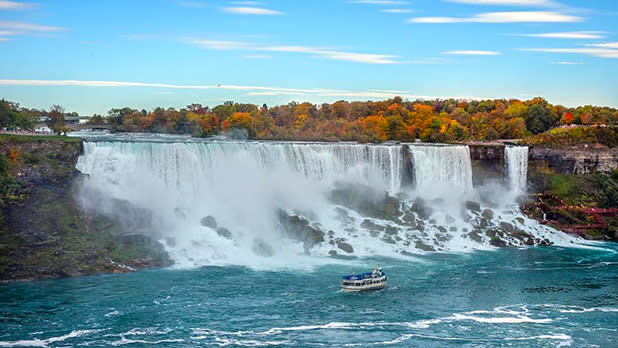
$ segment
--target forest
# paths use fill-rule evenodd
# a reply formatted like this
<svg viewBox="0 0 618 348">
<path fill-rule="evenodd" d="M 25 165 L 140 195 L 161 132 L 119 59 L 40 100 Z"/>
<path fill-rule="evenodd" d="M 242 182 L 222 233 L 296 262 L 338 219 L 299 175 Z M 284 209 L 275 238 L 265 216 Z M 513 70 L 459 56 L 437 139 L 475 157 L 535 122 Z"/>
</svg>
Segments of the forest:
<svg viewBox="0 0 618 348">
<path fill-rule="evenodd" d="M 126 107 L 110 109 L 107 115 L 95 115 L 88 121 L 92 124 L 110 124 L 114 132 L 140 132 L 188 134 L 198 137 L 224 135 L 234 138 L 244 138 L 270 140 L 303 140 L 376 142 L 393 141 L 411 141 L 418 139 L 428 142 L 487 141 L 498 139 L 520 139 L 539 134 L 558 127 L 579 125 L 603 127 L 618 125 L 618 109 L 587 105 L 572 108 L 551 104 L 542 97 L 524 101 L 513 99 L 470 101 L 452 99 L 425 101 L 420 100 L 410 101 L 396 97 L 388 100 L 359 102 L 338 101 L 331 104 L 292 103 L 276 106 L 245 104 L 228 101 L 213 108 L 199 104 L 192 104 L 180 109 L 158 107 L 150 111 Z M 50 111 L 22 108 L 17 103 L 0 100 L 0 129 L 30 129 L 37 123 L 40 116 L 47 116 L 47 125 L 57 132 L 62 131 L 64 110 L 59 106 L 53 106 Z M 578 132 L 565 132 L 577 136 Z"/>
</svg>

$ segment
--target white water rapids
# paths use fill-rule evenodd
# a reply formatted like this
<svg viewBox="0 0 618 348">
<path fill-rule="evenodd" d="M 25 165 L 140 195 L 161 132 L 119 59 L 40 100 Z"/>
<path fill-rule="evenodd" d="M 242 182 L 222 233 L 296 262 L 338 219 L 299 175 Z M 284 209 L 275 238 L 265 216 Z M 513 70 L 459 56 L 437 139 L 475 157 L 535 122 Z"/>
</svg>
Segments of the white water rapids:
<svg viewBox="0 0 618 348">
<path fill-rule="evenodd" d="M 131 232 L 151 235 L 164 243 L 178 265 L 233 264 L 259 265 L 284 264 L 301 255 L 343 255 L 366 256 L 373 255 L 398 256 L 427 251 L 467 251 L 492 248 L 490 242 L 504 222 L 536 238 L 546 238 L 557 244 L 566 244 L 572 239 L 524 217 L 515 201 L 518 194 L 502 183 L 482 188 L 473 187 L 470 154 L 468 146 L 418 145 L 382 145 L 250 142 L 173 142 L 168 143 L 111 141 L 107 142 L 87 142 L 77 168 L 88 176 L 80 195 L 85 208 L 129 222 Z M 307 243 L 291 237 L 280 217 L 281 210 L 290 216 L 299 216 L 314 230 L 323 232 L 324 239 L 307 248 Z M 527 162 L 508 148 L 505 156 L 509 182 L 515 182 L 518 189 L 525 187 Z M 206 227 L 201 221 L 208 216 L 214 217 L 217 226 Z M 518 246 L 522 243 L 508 236 L 500 237 Z M 391 202 L 390 210 L 385 209 L 383 202 Z"/>
</svg>

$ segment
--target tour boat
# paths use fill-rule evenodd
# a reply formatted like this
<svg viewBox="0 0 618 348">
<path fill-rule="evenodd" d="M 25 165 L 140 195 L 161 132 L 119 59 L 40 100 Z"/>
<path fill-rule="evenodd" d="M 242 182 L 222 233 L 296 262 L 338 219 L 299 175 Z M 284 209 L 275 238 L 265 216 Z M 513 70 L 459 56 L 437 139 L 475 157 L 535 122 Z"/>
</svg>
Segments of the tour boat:
<svg viewBox="0 0 618 348">
<path fill-rule="evenodd" d="M 379 290 L 384 289 L 387 285 L 387 277 L 381 268 L 375 268 L 372 272 L 368 272 L 356 275 L 355 274 L 343 276 L 341 283 L 342 291 L 351 292 L 359 292 L 364 291 Z"/>
</svg>

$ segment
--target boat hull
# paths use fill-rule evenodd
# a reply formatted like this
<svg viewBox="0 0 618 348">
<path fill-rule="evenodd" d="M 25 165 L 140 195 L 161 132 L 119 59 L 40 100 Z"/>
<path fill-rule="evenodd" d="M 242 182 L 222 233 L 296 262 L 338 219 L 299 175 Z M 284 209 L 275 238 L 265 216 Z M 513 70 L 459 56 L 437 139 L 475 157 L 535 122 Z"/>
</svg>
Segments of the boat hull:
<svg viewBox="0 0 618 348">
<path fill-rule="evenodd" d="M 386 281 L 376 284 L 370 284 L 359 286 L 342 286 L 342 291 L 347 292 L 358 292 L 375 291 L 384 289 L 387 285 L 387 281 Z"/>
</svg>

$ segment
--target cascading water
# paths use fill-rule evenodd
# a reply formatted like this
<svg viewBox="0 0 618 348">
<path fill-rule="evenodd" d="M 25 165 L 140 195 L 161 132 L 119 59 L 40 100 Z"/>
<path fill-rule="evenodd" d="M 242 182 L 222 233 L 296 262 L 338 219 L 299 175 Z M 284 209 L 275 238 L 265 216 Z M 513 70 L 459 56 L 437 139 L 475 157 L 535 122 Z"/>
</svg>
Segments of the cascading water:
<svg viewBox="0 0 618 348">
<path fill-rule="evenodd" d="M 524 146 L 505 146 L 505 169 L 508 183 L 513 191 L 524 192 L 526 188 L 527 184 L 528 157 L 529 153 L 529 148 Z"/>
<path fill-rule="evenodd" d="M 439 192 L 446 191 L 450 193 L 457 192 L 468 192 L 473 189 L 472 176 L 472 171 L 469 148 L 466 146 L 411 146 L 410 151 L 413 157 L 416 182 L 416 186 L 427 191 Z"/>
<path fill-rule="evenodd" d="M 172 257 L 180 265 L 223 264 L 270 265 L 278 261 L 284 265 L 304 254 L 322 255 L 347 254 L 359 256 L 380 255 L 390 256 L 433 250 L 461 251 L 490 248 L 496 238 L 515 245 L 523 244 L 522 235 L 565 242 L 569 239 L 522 216 L 512 201 L 493 203 L 492 210 L 480 208 L 483 200 L 473 187 L 470 154 L 467 146 L 418 145 L 380 145 L 252 142 L 197 142 L 105 141 L 85 143 L 84 154 L 79 158 L 78 169 L 88 175 L 81 196 L 85 208 L 128 222 L 128 232 L 148 234 L 164 243 Z M 521 237 L 511 237 L 513 230 Z"/>
</svg>

